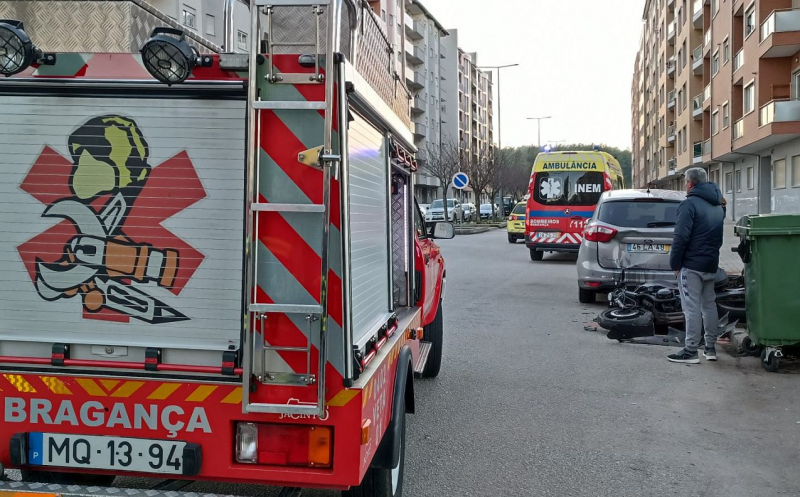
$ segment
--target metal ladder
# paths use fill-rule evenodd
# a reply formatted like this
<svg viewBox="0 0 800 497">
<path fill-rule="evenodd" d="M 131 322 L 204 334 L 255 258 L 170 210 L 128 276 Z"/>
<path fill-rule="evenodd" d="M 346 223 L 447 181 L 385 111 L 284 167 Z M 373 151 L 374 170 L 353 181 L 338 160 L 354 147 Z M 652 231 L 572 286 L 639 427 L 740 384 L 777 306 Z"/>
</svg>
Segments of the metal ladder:
<svg viewBox="0 0 800 497">
<path fill-rule="evenodd" d="M 248 108 L 248 162 L 249 198 L 253 201 L 248 212 L 248 226 L 258 226 L 258 212 L 299 213 L 321 216 L 322 230 L 320 296 L 320 305 L 249 303 L 249 316 L 256 318 L 245 320 L 248 325 L 258 319 L 262 330 L 260 344 L 255 329 L 246 331 L 245 337 L 251 341 L 249 349 L 245 343 L 243 399 L 243 412 L 311 415 L 325 417 L 325 370 L 327 362 L 326 334 L 328 315 L 328 291 L 331 185 L 331 179 L 341 158 L 333 153 L 332 146 L 335 80 L 335 55 L 339 36 L 337 31 L 341 14 L 340 0 L 251 0 L 251 43 L 249 67 Z M 259 203 L 255 191 L 259 166 L 260 134 L 258 130 L 261 114 L 265 110 L 293 110 L 324 111 L 323 145 L 299 153 L 297 167 L 313 167 L 322 171 L 323 200 L 321 204 L 295 204 Z M 308 84 L 325 85 L 325 101 L 280 101 L 260 100 L 256 78 L 260 48 L 261 14 L 267 17 L 266 47 L 268 70 L 266 77 L 267 84 Z M 305 315 L 310 327 L 306 345 L 301 347 L 272 346 L 266 341 L 265 322 L 271 314 Z M 314 42 L 277 40 L 273 28 L 274 11 L 281 8 L 306 8 L 314 18 Z M 254 380 L 261 384 L 309 387 L 317 385 L 317 403 L 283 404 L 251 403 L 248 398 Z M 277 74 L 272 63 L 275 47 L 314 47 L 315 73 Z M 306 353 L 306 373 L 292 373 L 271 371 L 268 359 L 270 352 Z M 259 270 L 256 256 L 257 240 L 250 236 L 247 275 L 250 284 L 246 288 L 254 288 Z M 328 29 L 323 74 L 319 59 L 320 16 L 327 14 Z M 316 321 L 320 321 L 317 371 L 315 375 L 311 363 L 313 343 L 312 335 Z M 260 371 L 254 371 L 254 360 L 260 350 Z"/>
</svg>

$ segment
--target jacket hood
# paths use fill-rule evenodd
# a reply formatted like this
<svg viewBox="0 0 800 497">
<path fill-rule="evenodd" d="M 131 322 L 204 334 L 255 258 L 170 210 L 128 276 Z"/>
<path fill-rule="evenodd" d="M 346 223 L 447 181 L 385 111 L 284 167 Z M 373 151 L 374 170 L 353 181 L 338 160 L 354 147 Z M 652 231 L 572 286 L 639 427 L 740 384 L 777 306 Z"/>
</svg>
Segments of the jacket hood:
<svg viewBox="0 0 800 497">
<path fill-rule="evenodd" d="M 722 193 L 716 184 L 712 182 L 705 182 L 693 187 L 687 196 L 696 196 L 701 198 L 713 206 L 717 206 L 721 205 Z"/>
</svg>

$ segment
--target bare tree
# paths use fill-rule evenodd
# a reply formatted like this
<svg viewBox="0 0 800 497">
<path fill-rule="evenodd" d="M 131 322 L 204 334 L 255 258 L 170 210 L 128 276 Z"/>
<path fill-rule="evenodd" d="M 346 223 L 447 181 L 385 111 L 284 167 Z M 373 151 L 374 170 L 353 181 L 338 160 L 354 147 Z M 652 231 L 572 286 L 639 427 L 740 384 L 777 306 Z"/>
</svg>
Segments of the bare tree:
<svg viewBox="0 0 800 497">
<path fill-rule="evenodd" d="M 449 184 L 455 174 L 460 171 L 462 166 L 458 144 L 452 140 L 444 140 L 438 148 L 428 145 L 425 150 L 423 168 L 431 175 L 439 180 L 443 189 L 443 201 L 444 219 L 449 220 L 448 214 L 447 193 Z"/>
<path fill-rule="evenodd" d="M 480 204 L 483 194 L 492 195 L 499 178 L 498 171 L 499 163 L 493 149 L 475 156 L 464 154 L 462 157 L 463 168 L 470 178 L 470 186 L 475 194 L 477 203 Z M 478 216 L 478 222 L 480 222 L 480 216 Z"/>
</svg>

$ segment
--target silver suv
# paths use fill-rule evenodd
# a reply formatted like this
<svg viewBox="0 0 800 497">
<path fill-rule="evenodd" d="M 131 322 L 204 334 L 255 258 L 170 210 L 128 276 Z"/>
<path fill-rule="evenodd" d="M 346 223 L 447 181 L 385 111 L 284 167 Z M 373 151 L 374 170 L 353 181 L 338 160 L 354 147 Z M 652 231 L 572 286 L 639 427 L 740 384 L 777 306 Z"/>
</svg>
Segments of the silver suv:
<svg viewBox="0 0 800 497">
<path fill-rule="evenodd" d="M 676 279 L 669 265 L 669 252 L 679 204 L 685 199 L 685 193 L 666 190 L 612 190 L 602 195 L 593 216 L 586 225 L 577 263 L 579 298 L 580 303 L 594 303 L 597 293 L 606 293 L 618 286 L 622 279 L 631 283 Z"/>
</svg>

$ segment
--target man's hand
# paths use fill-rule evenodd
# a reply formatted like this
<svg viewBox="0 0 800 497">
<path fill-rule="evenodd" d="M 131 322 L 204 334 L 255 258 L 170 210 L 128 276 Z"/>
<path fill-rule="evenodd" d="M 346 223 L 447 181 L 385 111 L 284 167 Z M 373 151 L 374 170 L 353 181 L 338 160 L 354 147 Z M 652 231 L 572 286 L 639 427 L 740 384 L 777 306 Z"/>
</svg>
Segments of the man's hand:
<svg viewBox="0 0 800 497">
<path fill-rule="evenodd" d="M 674 271 L 674 273 L 677 279 L 680 275 L 680 271 L 678 270 L 679 271 Z"/>
</svg>

